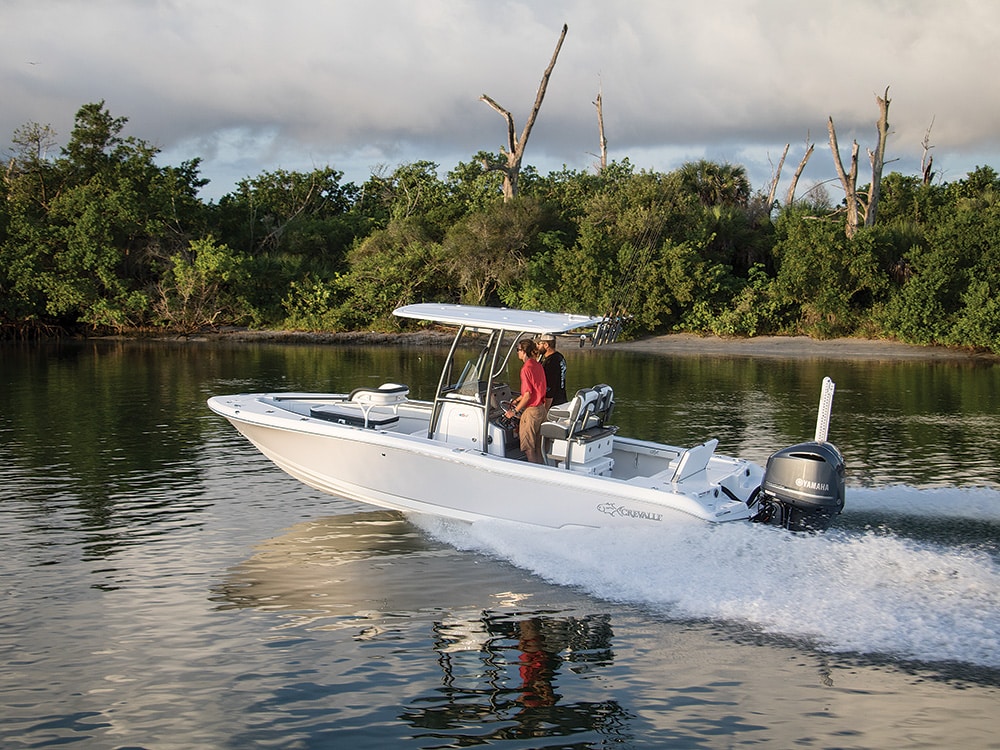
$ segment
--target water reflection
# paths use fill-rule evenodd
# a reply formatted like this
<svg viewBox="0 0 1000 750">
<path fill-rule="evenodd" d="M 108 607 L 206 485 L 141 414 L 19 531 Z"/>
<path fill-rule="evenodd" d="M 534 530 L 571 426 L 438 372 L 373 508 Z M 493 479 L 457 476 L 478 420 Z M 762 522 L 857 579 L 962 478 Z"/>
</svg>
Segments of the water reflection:
<svg viewBox="0 0 1000 750">
<path fill-rule="evenodd" d="M 574 697 L 561 677 L 568 671 L 575 675 L 597 672 L 613 661 L 611 618 L 606 614 L 574 616 L 519 612 L 485 612 L 473 621 L 435 623 L 436 638 L 434 646 L 442 672 L 441 687 L 410 701 L 399 718 L 421 731 L 416 739 L 449 742 L 440 746 L 462 747 L 502 740 L 562 737 L 584 746 L 588 740 L 615 743 L 629 740 L 631 715 L 615 700 L 591 701 Z"/>
<path fill-rule="evenodd" d="M 219 611 L 253 608 L 273 613 L 279 618 L 278 630 L 325 631 L 349 629 L 358 644 L 386 644 L 437 663 L 440 684 L 407 701 L 399 718 L 419 731 L 419 739 L 447 740 L 461 746 L 501 739 L 537 737 L 597 736 L 618 741 L 627 734 L 630 715 L 613 700 L 595 701 L 572 695 L 577 680 L 598 675 L 614 661 L 611 615 L 523 609 L 531 594 L 491 587 L 491 566 L 479 571 L 469 564 L 470 555 L 427 538 L 398 513 L 371 510 L 298 523 L 283 534 L 260 544 L 251 558 L 231 568 L 209 594 Z M 493 590 L 491 608 L 483 609 L 483 592 Z"/>
<path fill-rule="evenodd" d="M 5 346 L 0 362 L 0 412 L 3 416 L 0 458 L 5 470 L 6 509 L 28 533 L 20 542 L 33 548 L 39 564 L 49 564 L 61 544 L 78 543 L 84 558 L 103 559 L 126 547 L 200 523 L 197 516 L 208 504 L 200 491 L 204 468 L 198 461 L 204 446 L 204 423 L 190 407 L 190 394 L 196 393 L 202 372 L 192 353 L 168 359 L 155 349 L 115 341 L 88 345 L 73 341 L 31 346 Z"/>
<path fill-rule="evenodd" d="M 555 705 L 558 698 L 553 685 L 554 678 L 558 667 L 558 652 L 547 640 L 542 631 L 543 619 L 534 617 L 521 621 L 518 625 L 518 643 L 520 666 L 520 676 L 522 681 L 520 702 L 527 708 Z"/>
<path fill-rule="evenodd" d="M 447 547 L 429 541 L 399 513 L 387 511 L 365 511 L 307 521 L 293 526 L 280 536 L 261 543 L 250 559 L 232 568 L 224 581 L 213 589 L 212 598 L 221 610 L 253 607 L 286 613 L 287 625 L 334 628 L 357 627 L 367 628 L 396 612 L 415 611 L 432 599 L 431 592 L 414 589 L 396 578 L 392 565 L 400 558 L 406 558 L 408 565 L 419 568 L 421 556 L 435 556 L 448 553 Z"/>
</svg>

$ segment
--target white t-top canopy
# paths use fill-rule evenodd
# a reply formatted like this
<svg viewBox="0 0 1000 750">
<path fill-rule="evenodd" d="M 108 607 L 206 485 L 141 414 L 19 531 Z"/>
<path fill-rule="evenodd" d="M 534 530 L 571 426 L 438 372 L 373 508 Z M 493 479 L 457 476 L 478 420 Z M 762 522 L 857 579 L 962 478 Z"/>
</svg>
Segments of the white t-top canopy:
<svg viewBox="0 0 1000 750">
<path fill-rule="evenodd" d="M 599 324 L 603 318 L 559 313 L 451 304 L 427 303 L 405 305 L 395 310 L 394 314 L 399 317 L 430 321 L 450 325 L 464 325 L 481 329 L 517 331 L 535 334 L 550 333 L 562 333 Z"/>
</svg>

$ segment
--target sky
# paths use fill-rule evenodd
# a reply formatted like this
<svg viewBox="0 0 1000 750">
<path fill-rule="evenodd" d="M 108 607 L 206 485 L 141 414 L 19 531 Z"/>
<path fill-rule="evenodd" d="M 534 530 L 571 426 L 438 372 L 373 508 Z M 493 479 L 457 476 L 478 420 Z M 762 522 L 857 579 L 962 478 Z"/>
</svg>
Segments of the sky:
<svg viewBox="0 0 1000 750">
<path fill-rule="evenodd" d="M 846 164 L 853 139 L 860 143 L 859 185 L 871 180 L 867 149 L 876 146 L 877 96 L 888 89 L 890 130 L 886 170 L 918 175 L 926 139 L 939 181 L 957 181 L 981 164 L 1000 169 L 999 3 L 994 0 L 602 0 L 0 0 L 0 154 L 11 155 L 14 130 L 31 122 L 51 126 L 64 146 L 81 105 L 103 101 L 112 115 L 129 119 L 124 132 L 158 147 L 162 166 L 200 158 L 204 200 L 215 200 L 233 191 L 238 180 L 277 170 L 309 171 L 331 165 L 359 185 L 370 176 L 415 161 L 435 161 L 442 176 L 480 151 L 498 152 L 507 140 L 505 120 L 478 97 L 485 93 L 510 112 L 520 136 L 564 23 L 569 27 L 523 158 L 543 174 L 559 169 L 594 170 L 600 149 L 595 98 L 601 94 L 609 160 L 629 160 L 635 168 L 668 172 L 690 161 L 703 159 L 744 166 L 754 188 L 767 190 L 785 146 L 790 144 L 777 194 L 781 198 L 809 142 L 816 145 L 798 192 L 822 182 L 835 202 L 842 198 L 828 143 L 827 122 L 832 116 Z"/>
</svg>

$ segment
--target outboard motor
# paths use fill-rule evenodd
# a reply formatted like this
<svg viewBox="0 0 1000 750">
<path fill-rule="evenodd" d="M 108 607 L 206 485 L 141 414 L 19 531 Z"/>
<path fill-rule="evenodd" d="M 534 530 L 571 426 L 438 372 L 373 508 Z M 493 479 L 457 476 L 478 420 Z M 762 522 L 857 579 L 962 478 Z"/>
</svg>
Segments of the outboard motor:
<svg viewBox="0 0 1000 750">
<path fill-rule="evenodd" d="M 834 517 L 842 512 L 845 496 L 844 461 L 838 449 L 831 443 L 813 441 L 785 448 L 775 453 L 768 459 L 760 491 L 756 499 L 760 506 L 756 520 L 777 525 L 796 531 L 821 531 L 828 528 Z"/>
<path fill-rule="evenodd" d="M 752 520 L 777 525 L 795 531 L 821 531 L 828 528 L 834 517 L 842 512 L 845 500 L 845 465 L 842 455 L 834 445 L 826 441 L 834 387 L 833 381 L 827 377 L 823 382 L 816 432 L 814 441 L 785 448 L 775 453 L 768 459 L 759 492 L 749 501 L 750 506 L 757 505 L 757 513 Z"/>
</svg>

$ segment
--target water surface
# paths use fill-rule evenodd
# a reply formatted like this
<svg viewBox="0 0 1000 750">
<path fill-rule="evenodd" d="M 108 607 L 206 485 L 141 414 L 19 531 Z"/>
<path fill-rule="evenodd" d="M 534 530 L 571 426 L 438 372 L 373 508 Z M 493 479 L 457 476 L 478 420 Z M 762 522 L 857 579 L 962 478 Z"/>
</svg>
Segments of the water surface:
<svg viewBox="0 0 1000 750">
<path fill-rule="evenodd" d="M 389 513 L 316 493 L 282 474 L 203 405 L 208 395 L 255 390 L 347 390 L 359 384 L 407 382 L 416 397 L 427 397 L 435 384 L 442 350 L 145 342 L 80 342 L 0 348 L 0 645 L 5 667 L 0 683 L 0 742 L 6 747 L 284 748 L 351 747 L 679 747 L 999 747 L 994 716 L 1000 682 L 1000 506 L 997 367 L 979 362 L 843 362 L 674 357 L 568 349 L 570 388 L 608 381 L 617 389 L 616 421 L 624 433 L 685 444 L 718 436 L 721 450 L 763 461 L 772 450 L 811 437 L 822 376 L 838 382 L 830 434 L 848 460 L 848 506 L 837 527 L 822 535 L 794 535 L 749 525 L 663 530 L 553 532 L 501 524 L 464 525 Z"/>
</svg>

